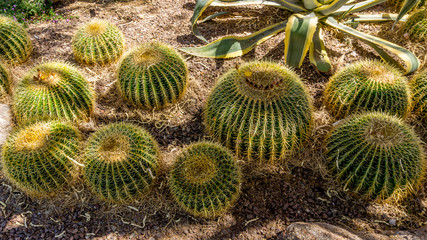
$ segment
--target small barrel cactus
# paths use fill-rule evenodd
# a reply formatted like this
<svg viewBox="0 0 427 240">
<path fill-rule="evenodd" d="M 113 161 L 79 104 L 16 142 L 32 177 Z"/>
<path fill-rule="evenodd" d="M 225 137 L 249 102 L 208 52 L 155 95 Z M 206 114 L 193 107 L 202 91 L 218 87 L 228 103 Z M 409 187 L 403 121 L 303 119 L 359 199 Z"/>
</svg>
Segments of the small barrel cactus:
<svg viewBox="0 0 427 240">
<path fill-rule="evenodd" d="M 414 112 L 418 115 L 420 115 L 423 119 L 427 121 L 427 69 L 425 69 L 425 70 L 414 76 L 411 83 L 413 91 L 414 108 Z"/>
<path fill-rule="evenodd" d="M 137 106 L 150 109 L 163 107 L 169 104 L 175 103 L 183 94 L 186 88 L 188 80 L 188 70 L 185 62 L 181 56 L 171 47 L 157 42 L 150 42 L 139 46 L 126 54 L 119 65 L 118 74 L 118 85 L 124 99 Z"/>
<path fill-rule="evenodd" d="M 0 15 L 0 36 L 2 36 L 0 39 L 0 58 L 9 62 L 14 63 L 21 63 L 27 60 L 30 55 L 32 51 L 32 45 L 30 37 L 26 30 L 17 22 L 10 18 Z"/>
<path fill-rule="evenodd" d="M 0 97 L 4 94 L 10 93 L 10 91 L 11 83 L 10 76 L 6 67 L 0 62 Z"/>
<path fill-rule="evenodd" d="M 402 117 L 406 117 L 410 111 L 410 107 L 412 102 L 410 89 L 406 78 L 396 69 L 384 63 L 378 61 L 368 60 L 354 63 L 345 67 L 333 75 L 326 86 L 325 94 L 325 99 L 326 105 L 334 117 L 338 118 L 342 118 L 356 112 L 371 111 L 378 110 Z"/>
<path fill-rule="evenodd" d="M 76 68 L 64 63 L 56 62 L 51 62 L 39 65 L 35 67 L 21 80 L 16 89 L 13 105 L 13 109 L 16 118 L 19 123 L 23 123 L 35 120 L 44 119 L 53 119 L 74 120 L 81 119 L 86 120 L 92 113 L 94 106 L 94 94 L 92 89 L 89 84 Z"/>
<path fill-rule="evenodd" d="M 160 154 L 157 143 L 149 133 L 142 128 L 138 126 L 126 123 L 113 123 L 105 126 L 97 131 L 89 138 L 84 151 L 85 166 L 83 175 L 86 182 L 97 196 L 104 200 L 109 202 L 120 203 L 131 201 L 140 198 L 148 192 L 154 180 L 158 173 L 160 161 Z"/>
<path fill-rule="evenodd" d="M 307 90 L 297 75 L 285 67 L 275 63 L 267 62 L 248 62 L 235 69 L 228 71 L 218 82 L 208 98 L 204 114 L 205 121 L 209 134 L 215 139 L 234 151 L 238 157 L 242 157 L 260 162 L 272 162 L 281 161 L 300 148 L 311 133 L 312 113 L 312 105 Z"/>
<path fill-rule="evenodd" d="M 411 15 L 405 23 L 403 27 L 403 31 L 409 33 L 410 37 L 415 40 L 422 42 L 427 42 L 427 9 L 423 9 L 417 11 Z"/>
<path fill-rule="evenodd" d="M 240 192 L 241 174 L 235 158 L 231 152 L 218 144 L 207 142 L 200 142 L 189 146 L 177 157 L 176 161 L 172 167 L 169 178 L 169 187 L 175 200 L 188 212 L 198 217 L 212 218 L 224 214 L 235 203 L 239 196 Z"/>
<path fill-rule="evenodd" d="M 5 177 L 25 193 L 33 197 L 45 197 L 53 195 L 64 188 L 73 178 L 74 168 L 73 160 L 77 158 L 79 150 L 80 135 L 78 131 L 70 125 L 55 121 L 48 122 L 38 122 L 15 131 L 7 140 L 3 147 L 1 160 Z"/>
<path fill-rule="evenodd" d="M 72 42 L 72 48 L 76 59 L 81 62 L 88 65 L 99 64 L 107 64 L 116 61 L 123 53 L 125 45 L 125 40 L 121 31 L 114 25 L 108 21 L 95 19 L 85 24 L 78 29 L 74 35 Z"/>
<path fill-rule="evenodd" d="M 392 197 L 395 199 L 401 199 L 408 193 L 412 191 L 419 185 L 424 173 L 427 163 L 423 152 L 423 148 L 419 139 L 411 128 L 398 118 L 384 113 L 372 112 L 348 117 L 333 128 L 327 138 L 326 143 L 326 156 L 330 167 L 334 175 L 345 184 L 345 187 L 362 196 L 367 199 L 382 200 Z"/>
</svg>

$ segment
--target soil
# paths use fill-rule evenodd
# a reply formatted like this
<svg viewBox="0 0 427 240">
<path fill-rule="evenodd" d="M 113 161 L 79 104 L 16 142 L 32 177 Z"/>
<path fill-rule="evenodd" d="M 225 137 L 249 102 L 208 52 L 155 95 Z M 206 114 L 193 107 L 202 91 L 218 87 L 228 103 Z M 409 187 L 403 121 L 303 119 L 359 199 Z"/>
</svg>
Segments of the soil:
<svg viewBox="0 0 427 240">
<path fill-rule="evenodd" d="M 127 121 L 137 123 L 151 132 L 160 144 L 165 164 L 165 171 L 161 176 L 155 189 L 142 201 L 122 206 L 107 204 L 96 199 L 78 178 L 74 185 L 53 199 L 30 199 L 5 180 L 0 179 L 0 239 L 190 239 L 276 239 L 281 237 L 287 225 L 297 221 L 322 221 L 337 225 L 344 225 L 356 230 L 378 232 L 419 228 L 427 224 L 427 198 L 426 189 L 421 189 L 400 204 L 364 202 L 346 192 L 330 178 L 325 169 L 322 154 L 322 142 L 335 120 L 324 109 L 321 98 L 328 76 L 318 74 L 306 58 L 302 67 L 294 70 L 301 76 L 308 87 L 315 106 L 315 127 L 311 139 L 301 151 L 280 166 L 250 167 L 240 160 L 245 174 L 241 197 L 234 208 L 225 216 L 212 220 L 196 219 L 185 213 L 173 202 L 166 185 L 167 179 L 166 172 L 178 152 L 186 145 L 199 140 L 210 140 L 205 132 L 202 117 L 203 106 L 207 96 L 220 75 L 237 64 L 254 59 L 275 61 L 283 64 L 284 32 L 280 33 L 241 58 L 226 60 L 205 59 L 183 54 L 188 63 L 190 74 L 190 83 L 185 97 L 175 105 L 157 111 L 146 111 L 136 109 L 122 100 L 116 88 L 115 65 L 90 67 L 81 65 L 74 60 L 71 48 L 72 35 L 78 26 L 94 17 L 110 20 L 121 29 L 126 37 L 128 50 L 140 43 L 155 40 L 167 43 L 177 48 L 187 46 L 199 46 L 203 44 L 190 31 L 190 20 L 195 4 L 195 0 L 129 1 L 75 1 L 56 6 L 56 11 L 71 21 L 48 22 L 32 25 L 28 29 L 34 44 L 34 51 L 27 63 L 11 68 L 15 83 L 33 66 L 45 61 L 56 60 L 69 62 L 78 66 L 96 89 L 97 96 L 95 113 L 92 120 L 79 126 L 85 137 L 104 124 L 117 121 Z M 249 8 L 231 8 L 233 15 L 242 16 L 234 20 L 223 18 L 203 24 L 199 30 L 211 41 L 227 34 L 246 35 L 287 17 L 289 13 L 271 7 L 254 6 Z M 328 28 L 325 32 L 326 46 L 335 70 L 354 61 L 367 58 L 378 58 L 376 54 L 363 43 Z M 388 24 L 361 24 L 358 29 L 389 40 L 408 48 L 418 55 L 423 64 L 427 58 L 425 45 L 415 43 L 405 38 L 405 34 L 398 30 L 388 31 L 392 26 Z M 427 127 L 413 117 L 408 120 L 423 140 L 427 141 Z M 384 4 L 368 12 L 390 11 Z M 212 8 L 212 12 L 220 9 Z"/>
</svg>

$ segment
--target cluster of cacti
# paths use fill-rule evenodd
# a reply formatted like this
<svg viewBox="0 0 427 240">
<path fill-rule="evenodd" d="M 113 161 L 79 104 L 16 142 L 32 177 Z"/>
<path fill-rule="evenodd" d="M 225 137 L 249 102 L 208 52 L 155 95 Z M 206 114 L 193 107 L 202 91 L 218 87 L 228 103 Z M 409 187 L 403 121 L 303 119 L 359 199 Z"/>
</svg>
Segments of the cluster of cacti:
<svg viewBox="0 0 427 240">
<path fill-rule="evenodd" d="M 215 217 L 225 213 L 235 202 L 238 199 L 240 192 L 241 173 L 236 161 L 231 152 L 218 144 L 207 142 L 200 142 L 189 146 L 182 151 L 178 156 L 172 168 L 169 178 L 169 187 L 175 200 L 187 211 L 195 216 L 209 218 Z"/>
<path fill-rule="evenodd" d="M 307 91 L 304 85 L 297 75 L 285 67 L 275 63 L 267 62 L 249 62 L 242 65 L 237 69 L 233 69 L 226 73 L 216 84 L 208 98 L 204 115 L 208 131 L 211 136 L 235 152 L 238 157 L 244 157 L 250 160 L 277 162 L 282 160 L 300 148 L 302 144 L 310 134 L 312 119 L 312 105 Z"/>
<path fill-rule="evenodd" d="M 425 120 L 427 120 L 427 69 L 425 69 L 425 70 L 414 76 L 411 83 L 413 91 L 414 108 L 414 112 L 418 115 L 419 115 Z"/>
<path fill-rule="evenodd" d="M 188 70 L 185 62 L 181 56 L 171 47 L 157 42 L 150 42 L 141 45 L 128 52 L 120 63 L 118 71 L 118 85 L 124 99 L 137 106 L 147 108 L 161 108 L 168 104 L 175 103 L 183 94 L 186 88 L 188 79 Z"/>
<path fill-rule="evenodd" d="M 332 129 L 326 141 L 326 154 L 329 165 L 334 175 L 345 184 L 345 188 L 349 189 L 358 194 L 363 196 L 368 199 L 386 199 L 392 196 L 398 200 L 416 188 L 423 176 L 426 165 L 426 160 L 423 152 L 423 148 L 419 139 L 411 128 L 398 118 L 384 113 L 373 112 L 360 114 L 346 119 Z"/>
<path fill-rule="evenodd" d="M 102 199 L 111 202 L 124 202 L 137 199 L 147 193 L 155 178 L 158 172 L 160 162 L 159 150 L 156 142 L 149 133 L 142 128 L 131 124 L 123 123 L 113 123 L 105 126 L 97 131 L 89 138 L 84 151 L 84 179 L 94 193 Z"/>
<path fill-rule="evenodd" d="M 107 64 L 116 61 L 123 53 L 125 45 L 125 40 L 123 34 L 116 26 L 109 22 L 104 20 L 92 20 L 78 29 L 73 38 L 72 43 L 72 48 L 76 59 L 81 62 L 87 64 Z"/>
<path fill-rule="evenodd" d="M 409 34 L 412 39 L 413 39 L 424 42 L 427 42 L 427 9 L 423 9 L 416 12 L 411 15 L 405 23 L 403 27 L 404 32 L 410 33 Z"/>
<path fill-rule="evenodd" d="M 52 195 L 64 188 L 73 178 L 73 172 L 74 166 L 72 161 L 78 156 L 80 136 L 77 130 L 70 125 L 55 121 L 49 122 L 38 122 L 15 131 L 8 139 L 3 147 L 1 160 L 5 177 L 25 193 L 31 196 L 38 197 L 44 197 Z"/>
<path fill-rule="evenodd" d="M 16 119 L 20 123 L 43 119 L 59 119 L 68 120 L 87 119 L 91 114 L 94 107 L 94 94 L 90 85 L 80 73 L 77 69 L 67 64 L 58 62 L 44 63 L 33 68 L 19 83 L 14 94 L 13 109 Z"/>
<path fill-rule="evenodd" d="M 0 15 L 0 57 L 9 62 L 14 63 L 19 63 L 23 62 L 28 59 L 32 51 L 32 45 L 30 37 L 26 30 L 17 22 L 10 18 Z"/>
<path fill-rule="evenodd" d="M 335 118 L 342 118 L 356 112 L 371 111 L 375 110 L 387 112 L 393 115 L 397 115 L 404 118 L 410 112 L 411 100 L 411 93 L 406 78 L 396 69 L 382 62 L 370 60 L 353 63 L 345 67 L 333 75 L 326 86 L 325 93 L 325 102 L 326 106 Z"/>
<path fill-rule="evenodd" d="M 0 97 L 4 95 L 5 94 L 10 93 L 11 82 L 10 77 L 8 71 L 4 65 L 0 62 Z"/>
</svg>

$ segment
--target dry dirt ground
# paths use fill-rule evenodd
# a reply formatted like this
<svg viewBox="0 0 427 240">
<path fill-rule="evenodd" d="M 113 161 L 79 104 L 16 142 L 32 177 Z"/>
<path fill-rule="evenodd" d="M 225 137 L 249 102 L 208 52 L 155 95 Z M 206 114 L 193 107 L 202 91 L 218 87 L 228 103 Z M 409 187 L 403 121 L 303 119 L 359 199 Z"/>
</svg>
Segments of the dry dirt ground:
<svg viewBox="0 0 427 240">
<path fill-rule="evenodd" d="M 166 173 L 162 175 L 158 184 L 146 200 L 123 206 L 108 205 L 97 200 L 78 179 L 72 187 L 54 199 L 36 200 L 29 199 L 4 180 L 0 178 L 0 239 L 81 239 L 85 238 L 104 239 L 152 238 L 159 239 L 276 239 L 283 235 L 284 228 L 294 221 L 322 221 L 355 229 L 376 232 L 401 229 L 417 229 L 427 224 L 427 190 L 422 189 L 397 206 L 392 204 L 365 203 L 350 196 L 331 180 L 325 172 L 322 155 L 322 141 L 334 121 L 323 107 L 321 98 L 328 76 L 319 75 L 306 59 L 302 67 L 295 70 L 304 80 L 309 89 L 315 105 L 315 128 L 308 145 L 282 166 L 256 169 L 243 165 L 245 174 L 241 197 L 234 208 L 227 215 L 214 220 L 195 219 L 178 208 L 171 198 L 166 185 Z M 243 57 L 225 61 L 194 57 L 184 54 L 190 69 L 190 85 L 184 98 L 177 104 L 160 111 L 145 111 L 136 109 L 122 101 L 115 85 L 115 65 L 100 67 L 86 67 L 75 62 L 70 45 L 73 33 L 79 25 L 91 19 L 94 12 L 96 18 L 107 19 L 118 25 L 126 37 L 128 48 L 152 40 L 162 41 L 176 47 L 202 45 L 201 41 L 192 35 L 189 28 L 189 22 L 196 0 L 139 0 L 130 2 L 88 1 L 76 1 L 57 6 L 56 10 L 71 21 L 47 22 L 30 26 L 29 31 L 34 44 L 34 51 L 29 61 L 12 69 L 14 81 L 18 81 L 28 69 L 44 61 L 53 60 L 67 61 L 78 66 L 95 87 L 97 95 L 95 115 L 92 121 L 79 127 L 86 137 L 100 126 L 108 122 L 127 121 L 136 123 L 148 129 L 160 143 L 166 166 L 170 165 L 177 153 L 187 144 L 209 138 L 205 133 L 201 116 L 204 102 L 216 79 L 228 69 L 242 62 L 254 59 L 275 61 L 283 64 L 284 33 L 280 33 Z M 290 14 L 270 7 L 255 6 L 250 8 L 232 8 L 233 15 L 241 16 L 233 20 L 221 19 L 204 24 L 199 29 L 210 41 L 226 34 L 247 34 L 286 17 Z M 329 29 L 326 33 L 327 48 L 336 70 L 355 60 L 377 57 L 365 44 Z M 358 26 L 361 30 L 390 40 L 413 50 L 420 58 L 422 63 L 426 62 L 426 46 L 406 40 L 403 33 L 396 30 L 389 32 L 391 24 Z M 423 139 L 427 139 L 427 128 L 420 122 L 412 117 L 409 121 Z M 389 11 L 386 6 L 379 6 L 370 11 Z"/>
</svg>

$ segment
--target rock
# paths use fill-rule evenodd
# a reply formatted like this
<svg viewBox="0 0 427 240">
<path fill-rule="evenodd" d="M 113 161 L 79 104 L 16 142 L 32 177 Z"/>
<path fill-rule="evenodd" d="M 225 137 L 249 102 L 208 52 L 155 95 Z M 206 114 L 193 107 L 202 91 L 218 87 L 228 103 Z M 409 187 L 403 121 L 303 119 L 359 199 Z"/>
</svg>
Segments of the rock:
<svg viewBox="0 0 427 240">
<path fill-rule="evenodd" d="M 12 129 L 11 111 L 9 105 L 5 104 L 0 104 L 0 147 L 4 144 L 9 134 Z"/>
<path fill-rule="evenodd" d="M 347 230 L 343 228 L 325 223 L 318 222 L 314 223 L 296 222 L 288 226 L 286 230 L 285 240 L 362 240 L 364 239 Z"/>
</svg>

